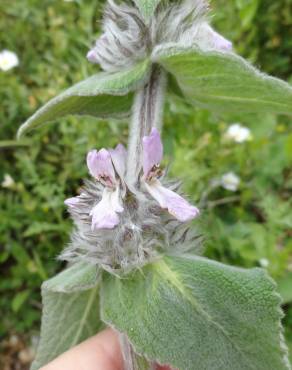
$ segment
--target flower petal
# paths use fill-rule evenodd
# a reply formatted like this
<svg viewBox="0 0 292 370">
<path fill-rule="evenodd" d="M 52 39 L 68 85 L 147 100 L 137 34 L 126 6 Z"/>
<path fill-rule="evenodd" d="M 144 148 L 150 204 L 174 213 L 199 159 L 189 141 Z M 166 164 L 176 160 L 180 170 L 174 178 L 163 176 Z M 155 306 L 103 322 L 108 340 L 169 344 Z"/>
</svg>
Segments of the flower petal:
<svg viewBox="0 0 292 370">
<path fill-rule="evenodd" d="M 103 179 L 107 186 L 113 186 L 115 183 L 115 173 L 110 153 L 105 149 L 98 150 L 100 151 L 94 150 L 90 151 L 87 156 L 87 164 L 90 174 L 98 180 Z"/>
<path fill-rule="evenodd" d="M 19 65 L 19 61 L 18 57 L 14 52 L 7 50 L 2 50 L 0 53 L 0 70 L 5 71 L 5 72 Z"/>
<path fill-rule="evenodd" d="M 204 22 L 201 26 L 197 35 L 197 40 L 198 45 L 204 49 L 212 49 L 224 51 L 232 51 L 232 42 L 226 39 L 218 33 L 206 22 Z"/>
<path fill-rule="evenodd" d="M 240 183 L 240 179 L 236 174 L 232 172 L 228 172 L 221 177 L 221 186 L 227 190 L 233 191 L 233 192 L 237 191 Z"/>
<path fill-rule="evenodd" d="M 156 128 L 152 128 L 150 135 L 143 138 L 143 171 L 146 178 L 147 176 L 151 170 L 155 165 L 159 165 L 162 159 L 163 155 L 163 147 L 160 136 L 159 132 Z"/>
<path fill-rule="evenodd" d="M 99 63 L 98 54 L 97 56 L 96 51 L 94 47 L 93 49 L 89 50 L 86 56 L 87 60 L 92 63 L 97 64 Z"/>
<path fill-rule="evenodd" d="M 249 128 L 245 127 L 238 123 L 236 123 L 229 126 L 227 131 L 225 135 L 227 139 L 229 139 L 233 140 L 238 143 L 242 143 L 246 141 L 248 141 L 252 139 L 251 130 L 250 132 Z"/>
<path fill-rule="evenodd" d="M 110 153 L 113 164 L 116 171 L 120 178 L 123 179 L 125 175 L 126 167 L 127 152 L 125 148 L 122 144 L 118 144 L 115 149 L 109 149 L 109 153 Z"/>
<path fill-rule="evenodd" d="M 91 49 L 89 51 L 87 54 L 87 60 L 92 63 L 96 64 L 100 64 L 102 63 L 102 59 L 101 54 L 102 56 L 102 50 L 103 50 L 109 47 L 109 41 L 107 36 L 104 32 L 96 41 L 96 42 L 95 46 Z"/>
<path fill-rule="evenodd" d="M 110 189 L 105 188 L 103 194 L 101 201 L 91 210 L 90 214 L 92 217 L 92 230 L 101 229 L 111 229 L 118 225 L 119 221 L 119 217 L 117 213 L 121 213 L 124 209 L 120 203 L 119 194 L 119 187 L 114 191 L 108 190 Z"/>
<path fill-rule="evenodd" d="M 120 190 L 119 188 L 115 188 L 117 189 L 113 192 L 110 192 L 110 200 L 112 207 L 115 212 L 120 213 L 124 211 L 124 209 L 120 201 Z"/>
<path fill-rule="evenodd" d="M 157 200 L 161 207 L 168 210 L 168 212 L 181 222 L 185 222 L 190 220 L 198 216 L 200 212 L 198 208 L 189 204 L 186 200 L 176 193 L 162 186 L 158 180 L 155 180 L 150 183 L 145 182 L 146 189 L 150 193 L 153 198 Z"/>
<path fill-rule="evenodd" d="M 65 200 L 64 203 L 66 205 L 69 207 L 76 207 L 74 206 L 78 205 L 80 199 L 78 195 L 77 197 L 72 197 Z"/>
</svg>

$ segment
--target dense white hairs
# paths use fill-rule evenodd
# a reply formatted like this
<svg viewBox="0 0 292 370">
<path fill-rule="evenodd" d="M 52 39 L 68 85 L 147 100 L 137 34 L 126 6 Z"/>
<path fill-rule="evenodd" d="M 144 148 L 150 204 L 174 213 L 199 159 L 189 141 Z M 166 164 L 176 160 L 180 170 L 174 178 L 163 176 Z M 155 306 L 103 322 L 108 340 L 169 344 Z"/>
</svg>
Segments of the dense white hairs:
<svg viewBox="0 0 292 370">
<path fill-rule="evenodd" d="M 105 9 L 102 27 L 102 34 L 88 54 L 88 58 L 91 62 L 99 64 L 106 71 L 117 71 L 125 67 L 129 67 L 136 62 L 145 58 L 155 46 L 162 43 L 183 41 L 189 43 L 194 41 L 201 25 L 206 21 L 206 15 L 208 8 L 208 3 L 203 0 L 188 0 L 173 4 L 169 3 L 166 5 L 163 3 L 159 5 L 154 15 L 148 24 L 146 24 L 137 8 L 126 4 L 116 4 L 113 0 L 109 0 Z"/>
<path fill-rule="evenodd" d="M 157 12 L 156 16 L 152 18 L 150 25 L 151 38 L 153 41 L 153 46 L 163 43 L 174 42 L 180 42 L 183 40 L 190 40 L 190 42 L 194 42 L 198 29 L 202 23 L 206 21 L 206 15 L 208 11 L 208 2 L 201 0 L 187 0 L 179 2 L 166 6 L 162 6 L 161 10 Z"/>
<path fill-rule="evenodd" d="M 127 67 L 133 64 L 136 60 L 143 59 L 147 52 L 147 47 L 150 47 L 146 27 L 137 8 L 122 4 L 117 5 L 113 0 L 109 0 L 104 13 L 104 18 L 102 28 L 103 33 L 96 43 L 93 49 L 88 54 L 88 59 L 93 62 L 100 64 L 103 69 L 107 71 L 114 71 L 119 70 L 123 67 Z"/>
<path fill-rule="evenodd" d="M 190 224 L 182 224 L 160 208 L 156 201 L 141 192 L 134 195 L 128 192 L 124 201 L 124 212 L 120 215 L 120 224 L 111 230 L 103 229 L 92 231 L 90 211 L 95 204 L 101 199 L 102 187 L 97 181 L 86 181 L 84 188 L 79 198 L 78 206 L 70 208 L 70 213 L 75 225 L 75 229 L 71 238 L 71 242 L 59 258 L 71 262 L 84 260 L 91 264 L 98 265 L 110 272 L 117 274 L 138 268 L 166 253 L 170 254 L 181 253 L 199 249 L 200 235 L 189 228 Z M 169 189 L 177 190 L 177 184 L 168 184 Z"/>
</svg>

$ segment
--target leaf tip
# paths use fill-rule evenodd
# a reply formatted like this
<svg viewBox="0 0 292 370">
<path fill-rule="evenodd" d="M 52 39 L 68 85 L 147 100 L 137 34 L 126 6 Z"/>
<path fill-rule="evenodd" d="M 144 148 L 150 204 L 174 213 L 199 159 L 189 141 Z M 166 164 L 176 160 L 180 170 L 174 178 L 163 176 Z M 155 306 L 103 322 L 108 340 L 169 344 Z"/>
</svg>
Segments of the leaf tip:
<svg viewBox="0 0 292 370">
<path fill-rule="evenodd" d="M 23 138 L 23 135 L 24 137 L 27 130 L 26 125 L 27 127 L 26 122 L 22 124 L 18 129 L 16 135 L 16 139 L 19 140 Z"/>
</svg>

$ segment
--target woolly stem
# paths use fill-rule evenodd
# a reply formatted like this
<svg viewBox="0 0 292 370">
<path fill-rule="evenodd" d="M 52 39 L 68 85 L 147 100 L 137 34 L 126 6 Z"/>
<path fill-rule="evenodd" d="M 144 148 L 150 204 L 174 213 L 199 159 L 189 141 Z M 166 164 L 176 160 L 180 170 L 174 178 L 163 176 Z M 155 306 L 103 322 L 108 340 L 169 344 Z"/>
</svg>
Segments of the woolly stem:
<svg viewBox="0 0 292 370">
<path fill-rule="evenodd" d="M 119 333 L 119 339 L 123 360 L 123 366 L 124 370 L 154 370 L 155 366 L 151 363 L 150 364 L 147 360 L 140 356 L 135 353 L 133 348 L 126 335 L 121 333 Z"/>
<path fill-rule="evenodd" d="M 159 66 L 154 65 L 151 70 L 149 78 L 145 85 L 139 90 L 136 93 L 132 110 L 132 115 L 129 133 L 128 151 L 127 170 L 126 179 L 128 184 L 134 186 L 137 182 L 142 165 L 142 138 L 150 133 L 152 126 L 161 129 L 162 125 L 162 115 L 163 111 L 166 82 L 166 77 L 165 72 L 161 70 Z"/>
<path fill-rule="evenodd" d="M 124 367 L 125 370 L 138 370 L 137 367 L 137 365 L 135 359 L 135 354 L 127 337 L 125 334 L 119 333 L 119 340 L 122 354 Z"/>
</svg>

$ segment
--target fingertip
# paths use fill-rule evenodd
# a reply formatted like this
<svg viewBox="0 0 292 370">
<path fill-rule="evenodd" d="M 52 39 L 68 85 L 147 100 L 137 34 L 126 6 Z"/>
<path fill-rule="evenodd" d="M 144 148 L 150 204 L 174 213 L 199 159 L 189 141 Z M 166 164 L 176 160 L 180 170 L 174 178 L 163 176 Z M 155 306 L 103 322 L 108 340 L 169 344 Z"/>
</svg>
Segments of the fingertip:
<svg viewBox="0 0 292 370">
<path fill-rule="evenodd" d="M 90 338 L 84 342 L 74 347 L 60 356 L 40 370 L 123 370 L 123 362 L 117 334 L 111 329 L 107 329 Z"/>
</svg>

